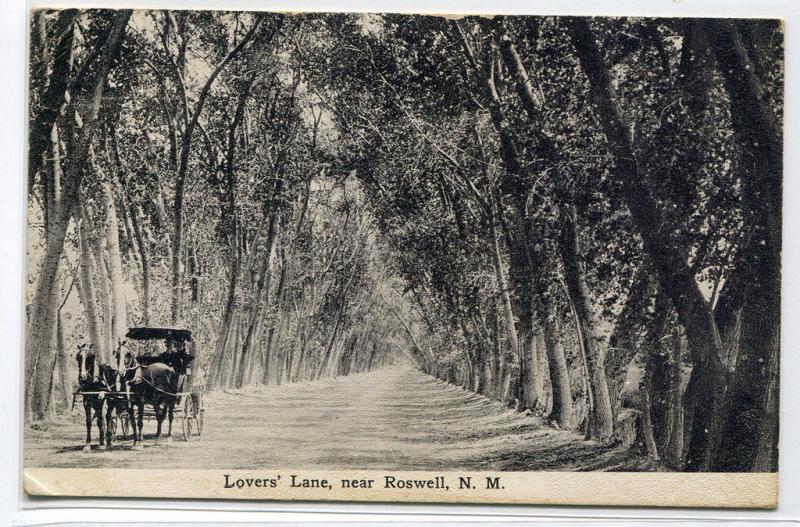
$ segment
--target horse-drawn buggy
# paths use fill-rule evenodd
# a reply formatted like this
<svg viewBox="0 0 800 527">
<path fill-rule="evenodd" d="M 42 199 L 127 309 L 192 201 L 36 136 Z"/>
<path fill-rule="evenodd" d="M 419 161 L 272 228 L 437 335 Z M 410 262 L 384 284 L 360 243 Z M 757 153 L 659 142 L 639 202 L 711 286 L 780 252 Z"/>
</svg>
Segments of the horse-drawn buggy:
<svg viewBox="0 0 800 527">
<path fill-rule="evenodd" d="M 113 365 L 101 363 L 89 346 L 81 346 L 77 357 L 79 369 L 79 389 L 75 392 L 73 402 L 80 396 L 86 415 L 86 450 L 90 450 L 92 421 L 96 419 L 100 437 L 100 448 L 110 447 L 119 430 L 125 438 L 131 430 L 136 450 L 142 447 L 144 421 L 156 420 L 156 443 L 161 439 L 163 422 L 168 420 L 167 440 L 171 442 L 173 421 L 176 416 L 180 420 L 182 437 L 187 441 L 194 435 L 202 435 L 204 409 L 201 390 L 195 384 L 191 366 L 195 356 L 191 332 L 185 329 L 171 328 L 137 327 L 129 330 L 126 342 L 120 342 L 113 355 Z"/>
</svg>

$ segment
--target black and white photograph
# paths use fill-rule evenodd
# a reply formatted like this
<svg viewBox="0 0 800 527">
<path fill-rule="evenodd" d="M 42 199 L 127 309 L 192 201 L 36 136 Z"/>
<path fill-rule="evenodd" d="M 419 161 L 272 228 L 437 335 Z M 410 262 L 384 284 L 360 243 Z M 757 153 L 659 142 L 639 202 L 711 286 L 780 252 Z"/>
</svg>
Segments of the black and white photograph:
<svg viewBox="0 0 800 527">
<path fill-rule="evenodd" d="M 775 507 L 779 452 L 784 55 L 784 24 L 777 19 L 431 15 L 427 14 L 61 9 L 34 9 L 29 15 L 26 273 L 24 300 L 24 468 L 27 493 L 51 495 L 466 502 L 656 504 L 647 498 L 543 497 L 550 477 L 586 477 L 612 495 L 623 477 L 718 493 L 721 501 L 691 501 L 662 491 L 664 503 L 690 506 Z M 149 469 L 198 476 L 181 487 L 139 482 Z"/>
</svg>

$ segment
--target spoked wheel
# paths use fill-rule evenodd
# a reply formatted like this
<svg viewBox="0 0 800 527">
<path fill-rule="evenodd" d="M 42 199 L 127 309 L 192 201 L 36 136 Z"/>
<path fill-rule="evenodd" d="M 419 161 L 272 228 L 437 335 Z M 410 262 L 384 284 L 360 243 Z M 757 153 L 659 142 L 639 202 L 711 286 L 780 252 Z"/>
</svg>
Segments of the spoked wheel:
<svg viewBox="0 0 800 527">
<path fill-rule="evenodd" d="M 194 409 L 196 421 L 197 435 L 201 436 L 203 429 L 203 419 L 204 409 L 203 405 L 202 392 L 197 392 L 191 396 L 192 398 L 196 397 L 196 405 Z"/>
<path fill-rule="evenodd" d="M 183 439 L 188 442 L 191 438 L 193 425 L 192 424 L 192 418 L 194 414 L 194 406 L 192 397 L 184 397 L 183 409 L 183 413 L 181 421 Z"/>
</svg>

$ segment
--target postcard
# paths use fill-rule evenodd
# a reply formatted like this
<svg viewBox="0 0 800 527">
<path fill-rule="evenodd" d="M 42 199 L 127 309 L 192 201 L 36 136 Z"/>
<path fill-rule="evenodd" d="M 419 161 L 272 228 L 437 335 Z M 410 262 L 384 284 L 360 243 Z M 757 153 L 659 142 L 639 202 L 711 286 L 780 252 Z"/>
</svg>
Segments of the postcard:
<svg viewBox="0 0 800 527">
<path fill-rule="evenodd" d="M 376 13 L 293 13 L 167 10 L 41 9 L 30 12 L 24 469 L 25 492 L 50 496 L 775 508 L 778 489 L 784 30 L 781 20 L 557 16 L 443 16 Z"/>
</svg>

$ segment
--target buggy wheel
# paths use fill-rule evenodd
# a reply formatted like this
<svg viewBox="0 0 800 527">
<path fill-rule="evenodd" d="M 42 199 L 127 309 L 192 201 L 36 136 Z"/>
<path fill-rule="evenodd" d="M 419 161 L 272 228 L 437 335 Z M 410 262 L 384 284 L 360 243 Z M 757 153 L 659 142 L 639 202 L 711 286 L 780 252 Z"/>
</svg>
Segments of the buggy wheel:
<svg viewBox="0 0 800 527">
<path fill-rule="evenodd" d="M 183 397 L 183 409 L 181 420 L 182 431 L 184 440 L 188 442 L 190 440 L 192 433 L 192 418 L 194 414 L 194 406 L 192 397 Z"/>
<path fill-rule="evenodd" d="M 202 433 L 203 425 L 203 416 L 204 412 L 203 399 L 202 392 L 198 391 L 193 392 L 191 397 L 193 400 L 193 409 L 195 421 L 196 433 L 199 437 Z"/>
<path fill-rule="evenodd" d="M 181 421 L 182 433 L 184 441 L 188 442 L 192 434 L 192 426 L 191 419 L 186 417 L 182 417 Z"/>
<path fill-rule="evenodd" d="M 190 437 L 192 437 L 192 420 L 187 417 L 181 417 L 181 431 L 183 434 L 183 440 L 188 442 Z"/>
</svg>

